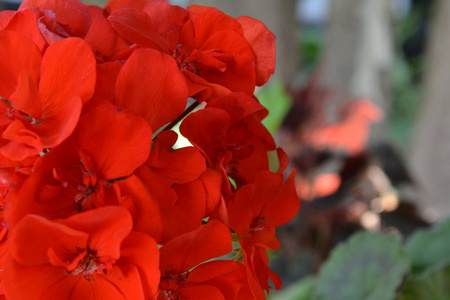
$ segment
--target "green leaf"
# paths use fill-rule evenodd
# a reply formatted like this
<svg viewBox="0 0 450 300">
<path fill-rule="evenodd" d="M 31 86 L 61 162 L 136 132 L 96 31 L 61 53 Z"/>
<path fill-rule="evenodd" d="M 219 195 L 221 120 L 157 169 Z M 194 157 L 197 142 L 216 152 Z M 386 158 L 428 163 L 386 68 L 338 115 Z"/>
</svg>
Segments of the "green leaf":
<svg viewBox="0 0 450 300">
<path fill-rule="evenodd" d="M 275 293 L 271 295 L 270 300 L 308 300 L 312 299 L 314 292 L 315 285 L 316 279 L 313 277 L 307 277 L 293 284 L 285 290 L 281 292 Z"/>
<path fill-rule="evenodd" d="M 276 81 L 265 87 L 260 90 L 257 94 L 257 96 L 261 104 L 269 110 L 269 114 L 262 122 L 268 129 L 272 133 L 278 130 L 282 123 L 291 106 L 291 99 L 290 95 L 286 92 L 284 87 L 281 81 Z"/>
<path fill-rule="evenodd" d="M 346 243 L 339 246 L 334 250 L 328 260 L 320 271 L 317 284 L 315 297 L 310 299 L 321 300 L 391 300 L 395 298 L 395 292 L 397 288 L 402 282 L 402 278 L 407 271 L 409 266 L 407 257 L 401 249 L 400 236 L 392 234 L 383 234 L 367 232 L 363 232 L 355 235 Z"/>
<path fill-rule="evenodd" d="M 405 247 L 405 249 L 410 258 L 414 273 L 418 273 L 431 266 L 449 264 L 450 262 L 450 218 L 444 221 L 435 225 L 430 229 L 417 232 L 410 238 Z"/>
<path fill-rule="evenodd" d="M 422 300 L 426 299 L 435 300 L 446 300 L 450 299 L 450 266 L 438 266 L 427 270 L 420 275 L 416 276 L 413 276 L 406 281 L 401 290 L 399 300 Z"/>
</svg>

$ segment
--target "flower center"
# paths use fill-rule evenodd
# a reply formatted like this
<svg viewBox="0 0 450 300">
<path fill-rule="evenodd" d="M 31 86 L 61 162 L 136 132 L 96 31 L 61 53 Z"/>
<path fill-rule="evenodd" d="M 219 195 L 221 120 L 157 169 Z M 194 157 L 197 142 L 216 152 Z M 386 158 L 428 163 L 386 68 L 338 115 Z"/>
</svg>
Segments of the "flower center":
<svg viewBox="0 0 450 300">
<path fill-rule="evenodd" d="M 166 275 L 162 277 L 162 279 L 160 283 L 160 288 L 161 292 L 165 295 L 167 300 L 179 300 L 181 296 L 179 292 L 178 288 L 180 284 L 185 284 L 189 275 L 189 271 L 181 274 L 166 274 Z"/>
<path fill-rule="evenodd" d="M 13 107 L 13 105 L 8 99 L 1 97 L 0 96 L 0 101 L 4 103 L 6 107 L 5 109 L 5 113 L 7 117 L 14 120 L 18 119 L 27 124 L 27 122 L 34 126 L 39 125 L 40 121 L 34 118 L 28 114 L 17 109 Z"/>
<path fill-rule="evenodd" d="M 195 74 L 199 74 L 199 68 L 197 64 L 196 63 L 192 61 L 188 61 L 187 58 L 189 57 L 189 53 L 182 49 L 182 45 L 180 43 L 175 49 L 173 53 L 173 57 L 177 63 L 178 67 L 182 69 L 186 70 Z"/>
<path fill-rule="evenodd" d="M 250 230 L 251 232 L 255 232 L 260 231 L 265 229 L 266 227 L 265 217 L 258 217 L 253 220 L 250 226 Z"/>
<path fill-rule="evenodd" d="M 165 289 L 164 294 L 168 300 L 178 300 L 180 297 L 179 292 L 176 290 L 166 290 Z"/>
<path fill-rule="evenodd" d="M 98 263 L 98 257 L 89 251 L 85 251 L 81 254 L 84 255 L 81 259 L 79 259 L 78 263 L 73 269 L 66 271 L 66 275 L 81 275 L 85 280 L 90 281 L 94 281 L 94 274 L 99 273 L 103 274 L 105 268 L 104 264 Z"/>
</svg>

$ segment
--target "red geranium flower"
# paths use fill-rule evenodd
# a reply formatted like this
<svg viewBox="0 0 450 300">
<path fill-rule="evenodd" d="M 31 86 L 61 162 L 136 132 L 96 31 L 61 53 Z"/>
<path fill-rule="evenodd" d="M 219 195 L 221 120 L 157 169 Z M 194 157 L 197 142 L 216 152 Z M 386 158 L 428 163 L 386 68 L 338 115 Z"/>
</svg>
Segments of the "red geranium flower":
<svg viewBox="0 0 450 300">
<path fill-rule="evenodd" d="M 232 300 L 236 298 L 244 282 L 243 277 L 243 273 L 238 263 L 231 261 L 219 261 L 204 262 L 227 254 L 232 250 L 231 245 L 231 236 L 227 227 L 218 221 L 214 220 L 209 222 L 193 231 L 179 236 L 168 242 L 160 249 L 161 253 L 161 260 L 160 264 L 161 272 L 161 279 L 158 300 L 187 299 L 191 299 Z"/>
<path fill-rule="evenodd" d="M 0 81 L 0 130 L 2 134 L 0 141 L 0 161 L 2 166 L 18 166 L 20 162 L 28 158 L 37 157 L 45 148 L 53 148 L 65 140 L 73 131 L 78 121 L 82 107 L 90 98 L 94 92 L 95 78 L 95 61 L 89 46 L 79 38 L 69 38 L 53 44 L 47 49 L 42 57 L 40 51 L 32 41 L 13 32 L 3 31 L 0 34 L 0 65 L 2 69 Z"/>
<path fill-rule="evenodd" d="M 131 232 L 132 218 L 126 209 L 119 207 L 104 207 L 76 215 L 64 220 L 51 221 L 36 215 L 28 215 L 12 230 L 8 240 L 9 251 L 3 268 L 2 283 L 7 298 L 20 300 L 47 299 L 149 299 L 156 291 L 159 280 L 159 251 L 155 241 L 143 233 Z"/>
<path fill-rule="evenodd" d="M 192 5 L 186 10 L 163 1 L 134 1 L 131 7 L 129 1 L 111 1 L 108 7 L 112 12 L 108 19 L 120 35 L 131 42 L 141 47 L 150 47 L 173 56 L 185 78 L 188 84 L 190 96 L 202 101 L 225 95 L 232 91 L 241 91 L 249 94 L 253 93 L 255 86 L 264 84 L 273 73 L 275 65 L 275 37 L 262 23 L 249 17 L 233 18 L 216 9 Z"/>
<path fill-rule="evenodd" d="M 29 213 L 38 214 L 52 219 L 65 218 L 77 213 L 94 208 L 109 205 L 117 205 L 127 207 L 133 215 L 137 228 L 146 232 L 158 240 L 161 234 L 161 225 L 157 206 L 140 180 L 133 176 L 134 171 L 146 161 L 150 152 L 152 131 L 144 119 L 129 112 L 119 110 L 109 102 L 105 102 L 96 106 L 84 114 L 80 119 L 79 125 L 73 135 L 61 145 L 52 150 L 37 161 L 34 167 L 34 171 L 21 188 L 16 199 L 12 201 L 6 211 L 8 224 L 13 226 L 24 216 Z"/>
<path fill-rule="evenodd" d="M 296 193 L 294 180 L 295 174 L 294 170 L 285 183 L 283 177 L 275 173 L 265 171 L 257 174 L 255 183 L 245 185 L 238 190 L 235 195 L 228 203 L 228 209 L 231 227 L 239 238 L 240 237 L 239 241 L 244 255 L 244 263 L 246 266 L 249 283 L 253 293 L 260 300 L 264 294 L 261 290 L 261 288 L 269 292 L 270 287 L 268 282 L 270 278 L 278 290 L 281 286 L 281 280 L 268 266 L 268 257 L 265 249 L 275 250 L 279 248 L 280 244 L 275 235 L 275 227 L 279 226 L 288 222 L 296 215 L 300 207 L 300 202 Z"/>
<path fill-rule="evenodd" d="M 271 135 L 260 121 L 266 116 L 267 110 L 253 98 L 243 93 L 233 93 L 225 97 L 218 98 L 208 102 L 206 108 L 193 113 L 184 119 L 180 127 L 181 133 L 193 144 L 202 150 L 210 166 L 222 174 L 223 190 L 229 194 L 231 188 L 228 177 L 234 180 L 240 186 L 254 181 L 255 173 L 269 169 L 268 151 L 275 150 L 276 146 Z"/>
</svg>

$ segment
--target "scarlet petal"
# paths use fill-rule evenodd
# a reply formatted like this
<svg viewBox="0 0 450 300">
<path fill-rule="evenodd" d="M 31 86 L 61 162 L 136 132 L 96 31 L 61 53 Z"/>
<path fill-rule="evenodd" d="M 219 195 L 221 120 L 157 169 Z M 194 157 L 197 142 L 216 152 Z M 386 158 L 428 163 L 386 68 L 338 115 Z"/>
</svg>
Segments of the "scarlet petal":
<svg viewBox="0 0 450 300">
<path fill-rule="evenodd" d="M 135 176 L 131 176 L 124 180 L 121 180 L 117 182 L 123 195 L 126 195 L 131 198 L 133 207 L 129 209 L 133 218 L 133 230 L 134 230 L 146 233 L 158 242 L 159 242 L 163 231 L 158 204 L 150 194 L 148 190 L 140 180 Z"/>
<path fill-rule="evenodd" d="M 240 188 L 236 194 L 235 198 L 229 200 L 228 205 L 228 210 L 230 221 L 231 226 L 236 233 L 240 236 L 243 236 L 250 232 L 250 225 L 252 221 L 259 213 L 262 208 L 258 208 L 258 205 L 253 203 L 255 201 L 251 201 L 248 199 L 253 199 L 254 185 L 249 184 Z"/>
<path fill-rule="evenodd" d="M 279 189 L 277 193 L 268 201 L 267 205 L 264 210 L 265 215 L 267 220 L 266 222 L 267 226 L 272 227 L 276 227 L 286 223 L 292 219 L 297 214 L 300 207 L 300 201 L 297 194 L 295 187 L 295 176 L 296 170 L 294 169 L 288 178 Z M 264 184 L 267 185 L 267 182 Z"/>
<path fill-rule="evenodd" d="M 146 161 L 150 152 L 151 144 L 152 131 L 144 119 L 127 111 L 120 111 L 113 105 L 109 103 L 105 103 L 96 107 L 85 114 L 81 118 L 76 132 L 81 151 L 89 156 L 92 160 L 96 174 L 100 177 L 106 180 L 116 179 L 122 177 L 130 176 L 134 170 Z"/>
<path fill-rule="evenodd" d="M 153 27 L 152 22 L 149 15 L 141 11 L 129 8 L 125 8 L 114 11 L 108 18 L 115 30 L 123 37 L 127 40 L 133 43 L 141 46 L 153 48 L 166 53 L 170 54 L 170 49 L 167 43 Z"/>
<path fill-rule="evenodd" d="M 104 56 L 110 56 L 113 54 L 117 40 L 117 34 L 111 26 L 111 25 L 105 17 L 103 9 L 97 6 L 93 5 L 89 5 L 87 8 L 92 20 L 92 24 L 89 29 L 84 39 L 92 48 L 94 51 L 94 53 L 98 53 Z"/>
<path fill-rule="evenodd" d="M 40 31 L 38 25 L 38 19 L 42 16 L 38 9 L 31 8 L 14 12 L 14 14 L 11 19 L 7 24 L 4 30 L 13 31 L 29 38 L 38 46 L 41 51 L 42 51 L 48 46 Z"/>
<path fill-rule="evenodd" d="M 41 68 L 41 79 L 39 89 L 40 95 L 44 110 L 50 110 L 55 106 L 60 105 L 54 101 L 62 101 L 70 99 L 74 96 L 79 96 L 84 104 L 92 97 L 95 88 L 96 64 L 94 56 L 91 49 L 87 43 L 78 38 L 67 38 L 51 45 L 47 50 L 44 55 Z"/>
<path fill-rule="evenodd" d="M 64 225 L 55 223 L 36 215 L 26 215 L 11 231 L 8 240 L 10 247 L 12 258 L 22 265 L 31 266 L 36 266 L 48 263 L 48 249 L 51 248 L 60 257 L 69 260 L 72 254 L 78 252 L 78 249 L 85 249 L 88 238 L 88 234 L 68 227 Z"/>
<path fill-rule="evenodd" d="M 43 294 L 41 299 L 66 299 L 70 300 L 83 299 L 93 299 L 106 300 L 113 299 L 124 300 L 131 299 L 144 300 L 143 294 L 140 285 L 140 281 L 139 274 L 136 268 L 132 266 L 127 266 L 121 270 L 123 275 L 120 280 L 115 280 L 106 276 L 96 276 L 95 274 L 93 282 L 80 278 L 73 285 L 71 278 L 64 278 L 48 288 L 45 294 Z"/>
<path fill-rule="evenodd" d="M 215 33 L 225 30 L 235 31 L 238 34 L 242 35 L 243 31 L 241 26 L 236 20 L 222 12 L 216 9 L 206 8 L 202 11 L 197 11 L 202 6 L 194 5 L 187 7 L 193 21 L 193 27 L 195 38 L 196 43 L 194 47 L 197 48 L 203 44 L 207 39 Z M 206 27 L 205 24 L 209 24 Z M 187 41 L 183 41 L 184 44 Z"/>
<path fill-rule="evenodd" d="M 158 246 L 152 238 L 145 234 L 138 232 L 131 232 L 124 240 L 122 244 L 121 257 L 117 264 L 123 268 L 122 265 L 134 265 L 139 272 L 143 290 L 145 295 L 145 299 L 151 298 L 157 291 L 160 279 L 159 260 L 159 251 Z M 134 299 L 133 297 L 128 299 Z"/>
<path fill-rule="evenodd" d="M 258 231 L 246 238 L 246 243 L 247 243 L 263 248 L 270 250 L 276 250 L 280 247 L 280 243 L 279 241 L 273 233 L 265 230 L 260 230 L 262 231 Z"/>
<path fill-rule="evenodd" d="M 13 107 L 27 114 L 37 120 L 41 119 L 42 109 L 41 104 L 39 100 L 38 90 L 37 89 L 37 84 L 28 72 L 24 70 L 20 74 L 16 91 L 14 93 L 11 97 L 10 100 L 13 105 Z"/>
<path fill-rule="evenodd" d="M 111 0 L 105 5 L 105 9 L 112 11 L 113 11 L 124 8 L 132 8 L 140 10 L 141 9 L 146 5 L 147 1 L 148 0 Z"/>
<path fill-rule="evenodd" d="M 65 26 L 65 28 L 71 35 L 79 37 L 84 37 L 88 30 L 91 24 L 91 20 L 88 12 L 86 8 L 83 3 L 77 0 L 67 0 L 63 1 L 57 0 L 26 0 L 22 2 L 18 10 L 30 7 L 36 7 L 42 10 L 50 10 L 55 12 L 57 22 Z"/>
<path fill-rule="evenodd" d="M 164 197 L 158 199 L 161 209 L 160 208 L 164 231 L 162 239 L 163 243 L 183 233 L 193 230 L 202 224 L 202 220 L 204 216 L 207 196 L 199 179 L 185 184 L 178 185 L 173 188 L 176 193 L 176 202 L 171 206 L 166 206 L 163 202 L 165 201 Z M 189 218 L 184 217 L 189 214 Z"/>
<path fill-rule="evenodd" d="M 255 71 L 254 67 L 256 59 L 252 49 L 245 38 L 236 32 L 234 31 L 228 30 L 226 31 L 218 32 L 209 37 L 201 46 L 200 50 L 215 49 L 220 49 L 220 51 L 228 54 L 233 57 L 233 61 L 227 63 L 226 69 L 223 73 L 216 69 L 207 69 L 202 72 L 202 77 L 208 81 L 222 85 L 233 91 L 241 91 L 249 94 L 253 94 L 255 83 Z"/>
<path fill-rule="evenodd" d="M 260 86 L 266 83 L 271 75 L 274 73 L 275 67 L 275 61 L 276 57 L 275 52 L 275 40 L 276 38 L 272 32 L 260 21 L 247 16 L 242 16 L 237 18 L 237 20 L 242 26 L 244 30 L 244 36 L 251 45 L 256 57 L 256 66 L 255 70 L 256 74 L 256 85 Z"/>
<path fill-rule="evenodd" d="M 39 154 L 43 150 L 41 142 L 39 137 L 32 131 L 26 128 L 23 123 L 19 120 L 15 120 L 9 124 L 9 125 L 5 130 L 2 135 L 2 139 L 8 140 L 7 144 L 0 148 L 0 153 L 9 159 L 17 161 L 21 161 L 25 159 Z"/>
<path fill-rule="evenodd" d="M 45 148 L 52 148 L 62 143 L 65 139 L 71 135 L 77 124 L 81 112 L 82 104 L 80 97 L 76 96 L 69 98 L 52 99 L 53 105 L 47 102 L 43 108 L 43 116 L 38 125 L 34 127 L 34 131 L 38 134 L 41 139 L 42 145 Z"/>
<path fill-rule="evenodd" d="M 220 290 L 216 287 L 212 285 L 201 284 L 199 285 L 188 286 L 186 287 L 180 288 L 180 293 L 183 298 L 188 299 L 196 299 L 201 300 L 199 299 L 218 300 L 226 300 L 224 296 Z"/>
<path fill-rule="evenodd" d="M 123 67 L 119 75 L 116 87 L 117 102 L 118 106 L 131 110 L 131 111 L 144 117 L 149 123 L 152 129 L 155 131 L 165 124 L 173 120 L 183 112 L 187 102 L 187 89 L 184 77 L 180 73 L 174 59 L 168 55 L 152 49 L 137 49 L 133 53 Z"/>
<path fill-rule="evenodd" d="M 152 152 L 148 161 L 147 164 L 158 176 L 163 177 L 176 183 L 179 184 L 185 183 L 197 178 L 206 170 L 206 165 L 205 160 L 197 148 L 191 147 L 186 147 L 175 149 L 171 148 L 175 143 L 178 135 L 172 131 L 164 131 L 159 133 L 153 143 Z"/>
<path fill-rule="evenodd" d="M 9 10 L 5 10 L 0 12 L 0 29 L 4 29 L 5 25 L 6 27 L 7 25 L 16 13 L 16 11 Z"/>
<path fill-rule="evenodd" d="M 117 78 L 123 64 L 116 62 L 109 62 L 102 64 L 97 64 L 97 76 L 96 81 L 95 96 L 106 99 L 113 102 L 115 95 L 115 87 Z"/>
<path fill-rule="evenodd" d="M 201 77 L 193 73 L 186 70 L 181 70 L 186 79 L 187 85 L 188 85 L 189 95 L 193 97 L 198 101 L 205 101 L 219 97 L 224 96 L 232 92 L 229 89 L 219 84 L 212 83 L 207 81 Z"/>
<path fill-rule="evenodd" d="M 179 236 L 168 242 L 160 249 L 161 261 L 161 270 L 166 273 L 179 274 L 187 271 L 199 264 L 210 259 L 227 254 L 232 250 L 231 241 L 231 235 L 228 228 L 219 221 L 213 220 L 193 231 Z"/>
<path fill-rule="evenodd" d="M 159 33 L 164 33 L 170 30 L 174 27 L 179 27 L 183 26 L 186 21 L 188 17 L 188 13 L 185 9 L 181 7 L 176 5 L 172 5 L 166 1 L 159 0 L 155 1 L 146 1 L 143 11 L 147 13 L 152 21 L 153 24 Z"/>
<path fill-rule="evenodd" d="M 42 296 L 57 283 L 64 279 L 64 267 L 55 267 L 51 265 L 40 265 L 32 267 L 22 265 L 11 259 L 7 259 L 6 263 L 3 267 L 2 284 L 7 299 L 28 300 L 34 300 L 43 299 Z M 70 291 L 77 281 L 77 278 L 73 277 L 67 277 L 65 283 Z M 55 299 L 67 299 L 67 293 L 62 295 L 60 293 Z M 47 300 L 52 298 L 43 298 Z M 24 286 L 28 287 L 25 290 Z"/>
<path fill-rule="evenodd" d="M 80 231 L 89 233 L 89 247 L 96 250 L 98 256 L 118 259 L 120 256 L 120 246 L 124 238 L 130 233 L 132 226 L 132 219 L 130 214 L 125 208 L 116 206 L 107 206 L 96 209 L 93 209 L 73 216 L 67 219 L 61 221 L 62 224 Z"/>
<path fill-rule="evenodd" d="M 225 110 L 214 108 L 206 108 L 191 114 L 185 118 L 180 126 L 180 131 L 182 135 L 189 139 L 190 142 L 204 151 L 208 156 L 212 155 L 214 145 L 213 142 L 220 143 L 222 138 L 224 139 L 230 120 L 229 114 Z"/>
<path fill-rule="evenodd" d="M 210 216 L 215 211 L 219 208 L 220 202 L 222 198 L 222 194 L 221 194 L 220 190 L 222 179 L 219 172 L 209 168 L 201 175 L 200 180 L 205 190 L 206 194 L 206 198 L 205 217 Z"/>
<path fill-rule="evenodd" d="M 219 288 L 225 299 L 242 299 L 237 296 L 245 283 L 244 272 L 245 268 L 244 265 L 235 261 L 223 260 L 217 260 L 201 264 L 189 273 L 189 283 L 209 284 Z M 244 299 L 251 299 L 249 298 L 241 298 Z"/>
<path fill-rule="evenodd" d="M 18 79 L 21 72 L 25 70 L 28 72 L 35 82 L 38 82 L 41 59 L 41 52 L 34 43 L 30 40 L 13 32 L 7 31 L 0 31 L 0 69 L 2 70 L 0 73 L 0 97 L 9 98 L 16 88 Z"/>
</svg>

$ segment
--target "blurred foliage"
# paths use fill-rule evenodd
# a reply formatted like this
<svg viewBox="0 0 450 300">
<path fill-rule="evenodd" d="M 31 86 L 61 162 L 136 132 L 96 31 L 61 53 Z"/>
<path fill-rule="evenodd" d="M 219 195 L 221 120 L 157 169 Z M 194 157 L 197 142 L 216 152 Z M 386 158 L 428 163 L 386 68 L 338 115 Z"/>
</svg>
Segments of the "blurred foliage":
<svg viewBox="0 0 450 300">
<path fill-rule="evenodd" d="M 411 264 L 414 274 L 418 274 L 431 267 L 435 267 L 441 264 L 450 264 L 450 219 L 431 227 L 431 229 L 418 232 L 410 238 L 405 247 L 408 254 L 411 259 Z"/>
<path fill-rule="evenodd" d="M 323 29 L 318 26 L 311 26 L 302 28 L 300 39 L 300 51 L 302 66 L 303 71 L 310 71 L 315 69 L 319 65 L 321 57 L 322 42 L 323 34 Z"/>
<path fill-rule="evenodd" d="M 268 299 L 275 300 L 309 300 L 313 299 L 314 292 L 316 284 L 316 277 L 310 276 L 305 278 L 301 281 L 296 284 L 291 285 L 290 287 L 286 289 L 281 293 L 276 294 Z"/>
<path fill-rule="evenodd" d="M 276 132 L 280 127 L 285 117 L 292 105 L 291 96 L 287 93 L 283 84 L 281 81 L 274 81 L 262 88 L 257 92 L 257 96 L 261 104 L 267 108 L 269 112 L 269 114 L 262 122 L 268 129 L 271 133 Z"/>
<path fill-rule="evenodd" d="M 300 300 L 304 299 L 315 300 L 362 300 L 422 300 L 426 299 L 437 300 L 450 300 L 450 261 L 449 256 L 450 218 L 428 230 L 419 231 L 412 235 L 403 247 L 401 243 L 401 238 L 399 234 L 385 233 L 361 232 L 353 236 L 346 242 L 335 248 L 326 262 L 316 277 L 307 277 L 283 291 L 272 295 L 271 300 Z"/>
<path fill-rule="evenodd" d="M 424 68 L 425 47 L 427 28 L 428 16 L 432 1 L 421 3 L 416 0 L 409 14 L 404 18 L 397 21 L 394 28 L 394 39 L 396 44 L 397 52 L 396 60 L 391 71 L 392 97 L 392 102 L 388 116 L 389 133 L 391 138 L 399 144 L 407 145 L 412 138 L 414 128 L 414 124 L 418 114 L 422 97 L 422 80 Z"/>
<path fill-rule="evenodd" d="M 346 243 L 339 246 L 334 250 L 329 259 L 322 268 L 319 274 L 314 299 L 353 300 L 388 300 L 393 298 L 397 286 L 401 283 L 402 277 L 408 268 L 408 260 L 405 254 L 401 250 L 400 236 L 390 234 L 382 234 L 370 232 L 364 232 L 354 236 Z"/>
<path fill-rule="evenodd" d="M 413 75 L 412 66 L 404 59 L 398 56 L 394 63 L 391 74 L 392 92 L 393 101 L 388 114 L 389 130 L 390 137 L 399 143 L 411 141 L 413 124 L 419 111 L 419 108 L 422 91 L 422 87 L 413 80 Z"/>
<path fill-rule="evenodd" d="M 426 299 L 439 300 L 446 300 L 450 299 L 450 266 L 447 265 L 429 269 L 422 274 L 417 276 L 411 276 L 402 287 L 401 293 L 398 300 L 422 300 Z"/>
<path fill-rule="evenodd" d="M 92 5 L 97 5 L 103 7 L 104 7 L 104 5 L 110 0 L 81 0 L 82 2 Z"/>
</svg>

